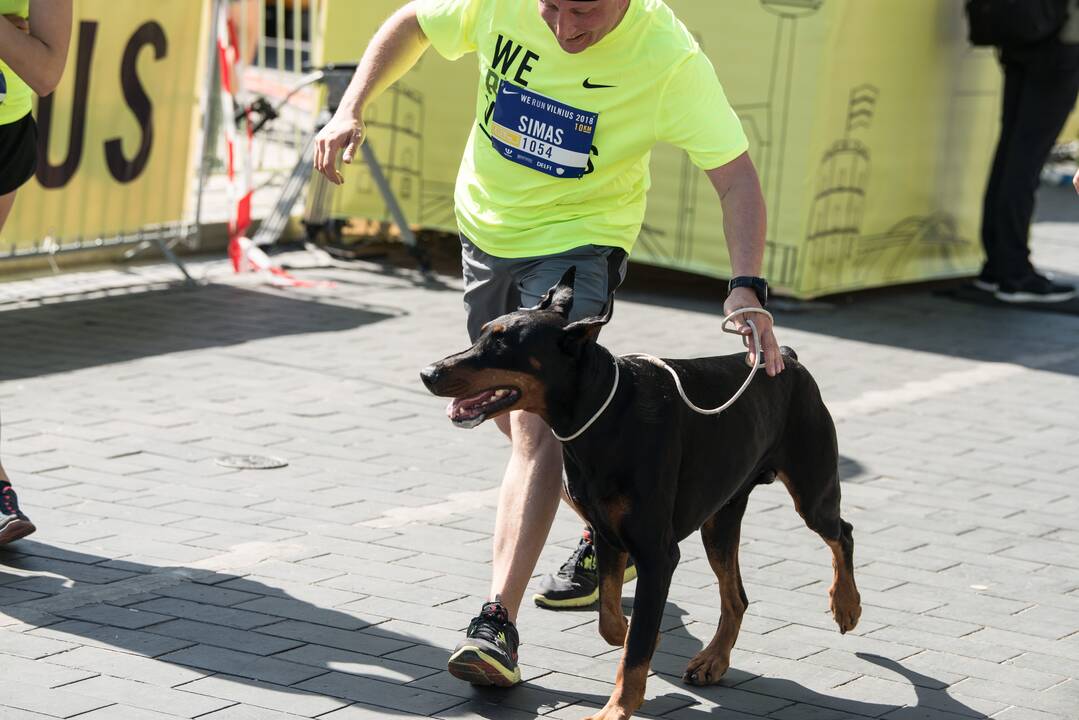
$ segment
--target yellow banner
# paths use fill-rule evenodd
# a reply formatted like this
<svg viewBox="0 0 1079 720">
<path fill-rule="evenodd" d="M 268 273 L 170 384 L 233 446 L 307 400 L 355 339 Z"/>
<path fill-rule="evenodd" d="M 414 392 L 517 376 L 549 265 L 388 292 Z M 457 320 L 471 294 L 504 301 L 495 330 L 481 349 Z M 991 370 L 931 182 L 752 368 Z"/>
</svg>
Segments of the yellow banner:
<svg viewBox="0 0 1079 720">
<path fill-rule="evenodd" d="M 144 225 L 181 220 L 187 195 L 193 118 L 197 106 L 196 89 L 203 51 L 200 32 L 205 6 L 200 0 L 79 0 L 75 5 L 71 46 L 62 84 L 52 95 L 38 101 L 35 112 L 44 155 L 34 178 L 18 191 L 16 203 L 0 239 L 0 249 L 28 245 L 47 236 L 69 241 L 79 237 L 89 239 L 135 230 Z"/>
<path fill-rule="evenodd" d="M 1074 112 L 1073 112 L 1065 126 L 1060 139 L 1061 142 L 1069 142 L 1079 140 L 1079 106 Z"/>
<path fill-rule="evenodd" d="M 667 0 L 711 58 L 751 140 L 751 154 L 761 174 L 770 216 L 764 271 L 776 286 L 800 297 L 970 273 L 978 267 L 981 254 L 978 233 L 981 198 L 997 132 L 1000 74 L 991 52 L 968 47 L 961 3 L 950 0 L 725 0 L 721 3 L 693 0 Z M 416 69 L 372 108 L 366 117 L 371 142 L 412 224 L 453 230 L 453 184 L 464 143 L 473 121 L 476 65 L 471 56 L 451 64 L 429 51 Z M 645 224 L 632 256 L 636 260 L 725 278 L 730 273 L 719 202 L 707 178 L 676 148 L 660 145 L 652 155 L 653 184 Z M 378 25 L 402 3 L 398 0 L 330 0 L 325 17 L 326 60 L 357 60 Z M 386 218 L 387 212 L 365 168 L 358 164 L 346 172 L 347 185 L 334 196 L 338 214 Z"/>
</svg>

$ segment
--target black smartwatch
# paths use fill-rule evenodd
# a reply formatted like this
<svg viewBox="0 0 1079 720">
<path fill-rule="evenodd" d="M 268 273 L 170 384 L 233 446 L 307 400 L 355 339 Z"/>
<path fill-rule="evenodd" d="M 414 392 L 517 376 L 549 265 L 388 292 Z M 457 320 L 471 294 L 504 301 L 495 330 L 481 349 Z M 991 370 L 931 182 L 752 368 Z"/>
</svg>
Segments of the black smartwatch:
<svg viewBox="0 0 1079 720">
<path fill-rule="evenodd" d="M 748 287 L 752 289 L 756 295 L 762 307 L 766 307 L 768 299 L 768 283 L 764 278 L 748 276 L 740 276 L 730 279 L 728 287 L 728 294 L 736 288 L 744 287 Z"/>
</svg>

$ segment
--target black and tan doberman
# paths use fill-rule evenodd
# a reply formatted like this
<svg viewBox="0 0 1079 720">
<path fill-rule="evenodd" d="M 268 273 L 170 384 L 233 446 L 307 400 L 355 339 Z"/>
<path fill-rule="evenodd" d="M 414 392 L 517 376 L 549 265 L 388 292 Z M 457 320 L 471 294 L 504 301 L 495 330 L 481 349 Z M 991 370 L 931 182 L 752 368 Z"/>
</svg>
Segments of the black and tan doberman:
<svg viewBox="0 0 1079 720">
<path fill-rule="evenodd" d="M 720 588 L 721 618 L 715 637 L 688 665 L 682 680 L 693 685 L 716 684 L 726 671 L 748 602 L 741 578 L 738 559 L 740 526 L 753 487 L 780 479 L 792 495 L 797 512 L 832 550 L 834 578 L 829 592 L 833 616 L 842 633 L 854 629 L 861 613 L 860 598 L 854 579 L 852 526 L 841 518 L 836 431 L 814 380 L 789 349 L 784 348 L 786 370 L 773 378 L 760 373 L 734 405 L 719 415 L 705 416 L 691 411 L 679 396 L 667 371 L 647 359 L 615 357 L 595 340 L 610 318 L 613 302 L 602 316 L 569 323 L 567 319 L 573 300 L 573 269 L 536 307 L 511 313 L 489 323 L 473 347 L 425 368 L 422 381 L 434 395 L 456 398 L 447 410 L 453 423 L 467 428 L 515 409 L 542 415 L 558 436 L 569 437 L 594 418 L 585 432 L 563 444 L 569 496 L 594 529 L 600 585 L 600 633 L 611 645 L 625 645 L 612 698 L 593 718 L 611 720 L 628 718 L 640 707 L 673 572 L 680 558 L 678 542 L 698 528 Z M 747 373 L 744 354 L 666 362 L 677 372 L 690 399 L 699 406 L 720 406 L 740 387 Z M 622 578 L 628 552 L 636 561 L 639 574 L 629 626 L 621 608 Z"/>
</svg>

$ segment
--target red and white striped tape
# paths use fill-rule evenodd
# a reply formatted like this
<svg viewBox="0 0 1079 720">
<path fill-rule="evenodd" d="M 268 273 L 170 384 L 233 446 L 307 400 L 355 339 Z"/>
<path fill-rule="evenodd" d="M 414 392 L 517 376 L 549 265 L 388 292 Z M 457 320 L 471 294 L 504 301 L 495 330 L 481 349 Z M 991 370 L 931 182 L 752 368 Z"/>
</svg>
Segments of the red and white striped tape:
<svg viewBox="0 0 1079 720">
<path fill-rule="evenodd" d="M 249 112 L 245 112 L 244 137 L 239 139 L 235 121 L 238 107 L 237 98 L 241 89 L 243 60 L 239 55 L 236 26 L 228 16 L 227 4 L 221 3 L 216 24 L 217 47 L 221 85 L 220 98 L 227 155 L 228 199 L 232 211 L 228 221 L 229 241 L 228 252 L 235 272 L 258 272 L 268 274 L 271 283 L 278 286 L 309 287 L 325 285 L 297 279 L 271 260 L 247 235 L 251 222 L 251 206 L 253 191 L 252 149 L 253 125 Z"/>
</svg>

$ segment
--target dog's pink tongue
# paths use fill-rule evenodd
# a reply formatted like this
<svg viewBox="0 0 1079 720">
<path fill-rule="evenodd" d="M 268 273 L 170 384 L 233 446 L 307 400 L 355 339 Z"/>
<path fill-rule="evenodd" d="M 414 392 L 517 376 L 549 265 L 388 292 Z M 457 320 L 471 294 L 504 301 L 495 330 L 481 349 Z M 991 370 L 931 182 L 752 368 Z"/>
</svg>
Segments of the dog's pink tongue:
<svg viewBox="0 0 1079 720">
<path fill-rule="evenodd" d="M 446 411 L 449 418 L 453 420 L 470 417 L 473 413 L 475 407 L 482 404 L 491 399 L 493 395 L 493 391 L 485 391 L 468 398 L 454 398 L 448 405 Z"/>
</svg>

